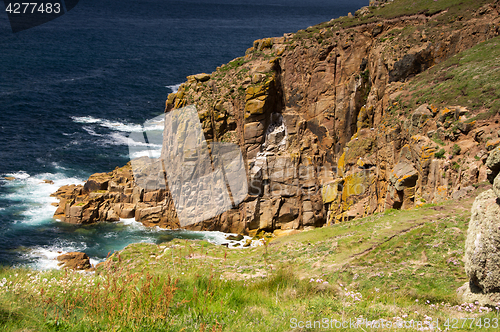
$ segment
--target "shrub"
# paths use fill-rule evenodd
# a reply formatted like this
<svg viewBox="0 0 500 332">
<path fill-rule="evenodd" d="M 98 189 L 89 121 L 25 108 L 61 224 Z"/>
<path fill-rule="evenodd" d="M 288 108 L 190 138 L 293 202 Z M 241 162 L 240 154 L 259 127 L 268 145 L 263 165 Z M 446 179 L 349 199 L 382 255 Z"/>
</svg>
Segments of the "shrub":
<svg viewBox="0 0 500 332">
<path fill-rule="evenodd" d="M 451 151 L 452 155 L 459 155 L 461 151 L 460 145 L 459 147 L 457 144 L 454 144 Z"/>
<path fill-rule="evenodd" d="M 434 154 L 436 158 L 440 159 L 444 158 L 445 151 L 444 149 L 440 149 L 437 153 L 436 151 L 435 154 Z"/>
</svg>

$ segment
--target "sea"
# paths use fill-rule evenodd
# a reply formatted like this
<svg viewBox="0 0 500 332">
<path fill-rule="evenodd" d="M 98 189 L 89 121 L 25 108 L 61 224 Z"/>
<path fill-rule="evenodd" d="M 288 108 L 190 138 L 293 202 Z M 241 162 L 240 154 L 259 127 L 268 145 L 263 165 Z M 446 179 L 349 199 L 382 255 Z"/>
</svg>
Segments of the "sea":
<svg viewBox="0 0 500 332">
<path fill-rule="evenodd" d="M 217 232 L 195 232 L 147 228 L 132 219 L 89 225 L 72 225 L 52 219 L 57 199 L 50 196 L 62 185 L 83 183 L 94 172 L 108 172 L 129 162 L 130 133 L 141 129 L 145 122 L 163 113 L 167 96 L 186 80 L 186 76 L 202 72 L 211 73 L 219 66 L 243 55 L 256 39 L 279 36 L 345 15 L 369 4 L 367 0 L 255 0 L 251 1 L 235 0 L 80 0 L 72 10 L 54 20 L 27 30 L 13 33 L 6 12 L 0 13 L 0 266 L 25 266 L 37 269 L 56 268 L 58 254 L 73 251 L 85 251 L 94 264 L 105 259 L 109 254 L 135 242 L 161 243 L 175 238 L 190 239 L 205 239 L 217 244 L 225 241 L 225 234 Z M 5 5 L 0 0 L 0 9 L 4 11 Z"/>
</svg>

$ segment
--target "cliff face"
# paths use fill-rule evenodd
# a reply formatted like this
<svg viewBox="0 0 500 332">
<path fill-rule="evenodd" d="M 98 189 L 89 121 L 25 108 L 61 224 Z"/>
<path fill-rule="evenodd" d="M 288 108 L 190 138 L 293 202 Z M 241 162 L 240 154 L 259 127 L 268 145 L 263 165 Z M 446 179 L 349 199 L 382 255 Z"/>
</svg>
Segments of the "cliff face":
<svg viewBox="0 0 500 332">
<path fill-rule="evenodd" d="M 389 18 L 366 23 L 363 19 L 372 15 L 378 8 L 366 7 L 358 11 L 347 28 L 343 20 L 336 20 L 282 37 L 257 40 L 244 56 L 222 66 L 212 73 L 190 76 L 177 93 L 169 95 L 165 112 L 195 104 L 208 142 L 231 142 L 241 146 L 247 173 L 249 195 L 237 207 L 209 220 L 187 227 L 193 229 L 246 233 L 315 227 L 394 208 L 407 208 L 460 196 L 467 192 L 471 185 L 486 179 L 485 152 L 497 145 L 498 116 L 492 113 L 488 120 L 475 116 L 484 109 L 461 107 L 451 101 L 434 105 L 432 100 L 421 100 L 418 90 L 412 91 L 409 84 L 417 75 L 455 55 L 499 34 L 499 1 L 470 9 L 463 17 L 448 17 L 446 11 Z M 111 173 L 94 175 L 84 187 L 64 187 L 55 195 L 62 199 L 55 217 L 77 223 L 133 217 L 147 225 L 174 228 L 179 226 L 169 188 L 150 190 L 136 184 L 131 169 L 128 165 Z M 160 165 L 143 160 L 144 164 L 162 171 Z"/>
</svg>

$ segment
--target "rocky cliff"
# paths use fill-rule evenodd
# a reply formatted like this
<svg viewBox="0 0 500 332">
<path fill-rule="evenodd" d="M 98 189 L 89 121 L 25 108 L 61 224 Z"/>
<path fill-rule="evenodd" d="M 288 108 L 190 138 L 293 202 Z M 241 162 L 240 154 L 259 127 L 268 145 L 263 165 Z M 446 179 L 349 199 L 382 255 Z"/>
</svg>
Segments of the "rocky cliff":
<svg viewBox="0 0 500 332">
<path fill-rule="evenodd" d="M 485 163 L 488 151 L 500 143 L 497 104 L 484 101 L 498 99 L 495 88 L 481 92 L 493 94 L 476 103 L 470 86 L 460 87 L 459 96 L 443 92 L 437 97 L 431 94 L 448 81 L 464 79 L 447 76 L 453 69 L 465 65 L 453 56 L 500 35 L 500 1 L 480 1 L 453 8 L 403 10 L 399 1 L 361 8 L 354 16 L 340 18 L 282 37 L 256 40 L 244 56 L 218 68 L 213 73 L 189 76 L 176 93 L 169 95 L 164 112 L 195 104 L 207 142 L 228 142 L 240 145 L 245 162 L 249 192 L 245 200 L 236 207 L 206 221 L 188 226 L 192 229 L 252 234 L 259 230 L 269 231 L 311 228 L 342 221 L 391 208 L 403 209 L 462 196 L 475 184 L 487 179 Z M 55 195 L 61 200 L 55 217 L 71 223 L 86 223 L 132 217 L 146 225 L 173 228 L 180 227 L 169 189 L 147 189 L 136 184 L 130 163 L 112 172 L 92 175 L 86 185 L 63 187 Z M 160 164 L 141 158 L 143 165 L 164 173 Z M 435 79 L 422 86 L 423 79 L 433 71 Z M 479 73 L 472 78 L 476 81 L 487 78 L 489 73 Z M 424 87 L 432 91 L 423 94 Z"/>
</svg>

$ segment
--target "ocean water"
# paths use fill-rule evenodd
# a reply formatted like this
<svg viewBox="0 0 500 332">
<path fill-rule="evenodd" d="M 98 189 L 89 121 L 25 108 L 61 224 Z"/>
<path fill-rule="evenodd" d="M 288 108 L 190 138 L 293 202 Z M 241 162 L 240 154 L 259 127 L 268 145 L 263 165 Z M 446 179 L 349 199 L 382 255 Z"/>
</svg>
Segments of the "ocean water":
<svg viewBox="0 0 500 332">
<path fill-rule="evenodd" d="M 11 31 L 6 12 L 0 14 L 0 265 L 28 265 L 38 268 L 55 267 L 54 257 L 63 252 L 84 251 L 96 262 L 104 259 L 110 253 L 134 242 L 162 242 L 174 238 L 204 238 L 219 244 L 224 241 L 224 234 L 151 229 L 131 220 L 85 226 L 71 225 L 52 220 L 55 198 L 49 196 L 64 184 L 83 183 L 91 173 L 109 171 L 128 162 L 128 133 L 139 130 L 142 123 L 163 113 L 166 98 L 188 75 L 204 72 L 210 73 L 218 66 L 242 55 L 255 39 L 281 35 L 344 15 L 368 4 L 368 0 L 303 0 L 256 0 L 251 2 L 236 0 L 196 0 L 186 1 L 150 0 L 138 1 L 124 0 L 116 1 L 81 0 L 74 9 L 53 21 L 15 34 Z M 16 177 L 14 181 L 5 180 L 6 175 Z M 52 179 L 53 185 L 43 181 Z"/>
</svg>

